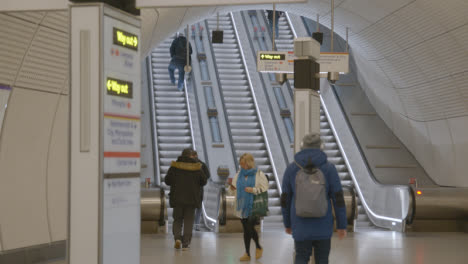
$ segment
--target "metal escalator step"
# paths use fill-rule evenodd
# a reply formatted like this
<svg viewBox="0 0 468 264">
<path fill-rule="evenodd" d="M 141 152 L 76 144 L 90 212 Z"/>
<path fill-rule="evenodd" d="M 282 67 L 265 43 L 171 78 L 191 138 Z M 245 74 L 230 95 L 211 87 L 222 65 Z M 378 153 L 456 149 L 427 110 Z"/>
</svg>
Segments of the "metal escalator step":
<svg viewBox="0 0 468 264">
<path fill-rule="evenodd" d="M 221 74 L 239 75 L 240 75 L 245 73 L 244 69 L 240 68 L 241 69 L 218 69 L 218 72 Z"/>
<path fill-rule="evenodd" d="M 155 102 L 158 103 L 162 103 L 179 104 L 185 104 L 185 100 L 186 101 L 184 97 L 164 97 L 158 96 L 155 98 Z"/>
<path fill-rule="evenodd" d="M 238 129 L 250 129 L 248 128 L 256 129 L 260 127 L 258 123 L 244 123 L 234 122 L 230 122 L 230 124 L 231 128 Z"/>
<path fill-rule="evenodd" d="M 234 147 L 237 149 L 246 151 L 251 150 L 261 150 L 266 149 L 265 144 L 263 143 L 240 143 L 234 142 Z"/>
<path fill-rule="evenodd" d="M 258 120 L 257 116 L 245 116 L 241 115 L 239 116 L 229 115 L 228 118 L 229 121 L 232 122 L 258 122 Z"/>
<path fill-rule="evenodd" d="M 181 128 L 175 129 L 169 129 L 159 128 L 159 126 L 157 126 L 158 128 L 157 130 L 158 136 L 169 136 L 173 135 L 182 136 L 189 136 L 190 134 L 190 130 L 188 129 L 179 129 Z"/>
<path fill-rule="evenodd" d="M 182 97 L 182 99 L 184 94 L 183 92 L 167 91 L 156 91 L 155 96 L 155 97 L 160 98 L 158 97 L 165 98 L 171 98 L 175 97 L 177 98 Z M 173 88 L 175 87 L 171 86 L 169 87 Z"/>
<path fill-rule="evenodd" d="M 338 147 L 337 143 L 324 143 L 325 150 L 336 149 L 338 149 Z"/>
<path fill-rule="evenodd" d="M 351 176 L 349 172 L 345 171 L 347 172 L 339 172 L 338 175 L 339 173 L 339 178 L 342 180 L 351 180 Z"/>
<path fill-rule="evenodd" d="M 227 49 L 233 49 L 238 48 L 238 47 L 237 43 L 235 39 L 227 40 L 223 39 L 223 44 L 213 43 L 213 48 L 217 48 L 222 49 L 226 48 Z"/>
<path fill-rule="evenodd" d="M 160 103 L 156 103 L 156 109 L 186 109 L 186 107 L 185 103 L 181 104 Z"/>
<path fill-rule="evenodd" d="M 251 103 L 253 102 L 253 98 L 251 97 L 229 97 L 225 95 L 224 94 L 224 99 L 225 103 Z"/>
<path fill-rule="evenodd" d="M 259 143 L 263 142 L 263 136 L 233 136 L 232 138 L 234 142 L 241 142 L 246 143 L 250 142 L 255 143 Z"/>
<path fill-rule="evenodd" d="M 278 197 L 269 197 L 269 207 L 272 206 L 279 206 L 281 205 L 280 200 L 280 198 Z"/>
<path fill-rule="evenodd" d="M 186 109 L 175 109 L 177 110 L 171 109 L 157 109 L 156 111 L 156 115 L 159 116 L 186 116 L 188 112 L 187 111 Z"/>
<path fill-rule="evenodd" d="M 230 49 L 222 49 L 222 51 L 219 51 L 214 54 L 216 54 L 216 58 L 217 60 L 228 59 L 228 60 L 241 58 L 240 54 L 238 52 L 234 51 L 230 51 Z"/>
<path fill-rule="evenodd" d="M 261 129 L 231 129 L 231 133 L 232 135 L 247 136 L 251 136 L 262 135 L 262 133 Z"/>
<path fill-rule="evenodd" d="M 256 110 L 254 109 L 228 109 L 227 111 L 228 115 L 242 115 L 247 116 L 256 115 Z"/>
<path fill-rule="evenodd" d="M 328 158 L 335 157 L 339 157 L 337 156 L 341 157 L 341 154 L 339 150 L 326 150 L 324 151 Z"/>
<path fill-rule="evenodd" d="M 192 138 L 189 136 L 182 137 L 166 136 L 159 136 L 158 138 L 158 142 L 161 143 L 191 143 Z"/>
<path fill-rule="evenodd" d="M 222 85 L 223 93 L 226 91 L 229 92 L 234 92 L 232 93 L 240 92 L 244 92 L 248 91 L 250 95 L 250 90 L 248 85 Z"/>
<path fill-rule="evenodd" d="M 172 157 L 178 158 L 176 157 L 180 156 L 181 152 L 179 151 L 159 151 L 159 157 L 162 158 L 174 158 Z"/>
<path fill-rule="evenodd" d="M 163 143 L 158 145 L 161 150 L 182 150 L 187 148 L 191 148 L 192 146 L 192 144 L 191 143 L 181 144 L 169 144 Z"/>
<path fill-rule="evenodd" d="M 185 123 L 189 122 L 189 120 L 188 116 L 157 116 L 156 119 L 157 122 L 174 123 Z"/>
<path fill-rule="evenodd" d="M 264 172 L 264 173 L 269 174 L 270 180 L 271 179 L 273 179 L 272 175 L 270 175 L 272 172 L 272 168 L 271 165 L 259 165 L 258 168 L 259 169 Z"/>
<path fill-rule="evenodd" d="M 338 172 L 347 172 L 347 168 L 346 165 L 335 165 L 336 168 Z"/>
<path fill-rule="evenodd" d="M 157 126 L 158 128 L 163 129 L 171 129 L 175 130 L 180 129 L 190 129 L 190 125 L 187 121 L 187 123 L 158 123 Z"/>
<path fill-rule="evenodd" d="M 221 63 L 217 63 L 218 70 L 222 70 L 235 69 L 242 69 L 242 71 L 244 71 L 243 66 L 241 63 L 225 63 L 219 62 Z"/>
<path fill-rule="evenodd" d="M 227 64 L 237 64 L 242 63 L 242 59 L 240 58 L 231 58 L 219 57 L 215 55 L 216 57 L 216 63 Z"/>
<path fill-rule="evenodd" d="M 253 103 L 225 103 L 225 105 L 226 109 L 255 109 Z"/>
<path fill-rule="evenodd" d="M 328 161 L 336 165 L 340 164 L 344 164 L 344 159 L 341 157 L 330 157 L 329 156 Z"/>
</svg>

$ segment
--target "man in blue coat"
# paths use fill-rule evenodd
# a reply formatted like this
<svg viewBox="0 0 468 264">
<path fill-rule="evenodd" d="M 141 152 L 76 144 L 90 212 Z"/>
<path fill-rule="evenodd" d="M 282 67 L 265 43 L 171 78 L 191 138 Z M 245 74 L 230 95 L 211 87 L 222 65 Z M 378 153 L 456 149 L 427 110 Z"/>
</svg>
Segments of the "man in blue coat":
<svg viewBox="0 0 468 264">
<path fill-rule="evenodd" d="M 301 151 L 295 154 L 295 161 L 288 166 L 283 177 L 281 202 L 284 225 L 288 234 L 292 234 L 294 239 L 296 255 L 295 260 L 295 264 L 308 264 L 313 249 L 316 264 L 328 264 L 333 229 L 332 201 L 337 221 L 337 232 L 340 239 L 345 238 L 347 224 L 345 203 L 341 183 L 337 171 L 334 165 L 327 161 L 327 155 L 322 151 L 323 144 L 318 133 L 305 135 L 301 143 Z M 296 186 L 295 188 L 296 175 L 300 168 L 295 162 L 305 168 L 312 166 L 319 168 L 322 172 L 326 181 L 326 189 L 328 196 L 328 210 L 325 216 L 316 218 L 307 218 L 296 216 L 295 199 Z"/>
<path fill-rule="evenodd" d="M 178 33 L 177 37 L 173 41 L 170 47 L 170 53 L 171 59 L 170 63 L 168 67 L 169 74 L 172 84 L 175 84 L 175 77 L 174 75 L 175 69 L 178 69 L 179 74 L 178 83 L 178 90 L 181 91 L 183 90 L 184 79 L 185 75 L 184 67 L 187 63 L 187 39 L 182 33 Z M 189 42 L 189 64 L 191 64 L 191 60 L 192 48 L 191 44 Z"/>
</svg>

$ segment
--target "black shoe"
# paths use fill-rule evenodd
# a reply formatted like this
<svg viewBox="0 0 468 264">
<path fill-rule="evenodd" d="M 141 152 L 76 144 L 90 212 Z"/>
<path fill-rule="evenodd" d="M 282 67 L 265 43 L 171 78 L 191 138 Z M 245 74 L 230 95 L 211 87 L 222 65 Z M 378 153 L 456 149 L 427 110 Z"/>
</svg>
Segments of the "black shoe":
<svg viewBox="0 0 468 264">
<path fill-rule="evenodd" d="M 188 251 L 190 247 L 187 245 L 188 246 L 183 246 L 182 249 L 182 251 Z"/>
</svg>

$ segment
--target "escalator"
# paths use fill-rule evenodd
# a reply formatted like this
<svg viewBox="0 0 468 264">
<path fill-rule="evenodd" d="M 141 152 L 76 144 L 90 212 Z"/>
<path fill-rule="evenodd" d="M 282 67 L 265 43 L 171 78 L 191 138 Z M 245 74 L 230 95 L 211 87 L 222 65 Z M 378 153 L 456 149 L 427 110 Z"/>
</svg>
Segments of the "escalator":
<svg viewBox="0 0 468 264">
<path fill-rule="evenodd" d="M 261 117 L 259 116 L 257 103 L 245 65 L 245 62 L 239 42 L 232 14 L 227 14 L 219 16 L 219 28 L 224 31 L 224 43 L 220 44 L 212 43 L 211 47 L 214 57 L 222 100 L 223 102 L 227 125 L 231 134 L 231 140 L 235 154 L 237 166 L 239 157 L 244 153 L 249 152 L 254 156 L 258 168 L 268 175 L 270 180 L 269 197 L 269 203 L 270 215 L 264 218 L 264 226 L 277 225 L 282 222 L 279 197 L 280 193 L 277 183 L 277 174 L 269 152 L 268 142 L 266 139 L 263 129 Z M 211 31 L 216 29 L 218 20 L 214 17 L 206 20 L 207 29 Z"/>
<path fill-rule="evenodd" d="M 151 52 L 151 64 L 154 96 L 155 130 L 156 149 L 157 155 L 156 160 L 158 169 L 156 177 L 156 184 L 159 185 L 168 192 L 169 190 L 168 186 L 164 184 L 164 178 L 172 162 L 176 160 L 184 148 L 193 148 L 192 132 L 190 127 L 189 112 L 186 98 L 185 91 L 178 91 L 177 86 L 171 83 L 168 72 L 168 67 L 170 60 L 169 49 L 174 37 L 167 39 L 160 45 Z M 172 208 L 169 207 L 169 199 L 165 199 L 168 210 L 168 215 L 172 216 Z M 173 221 L 172 217 L 168 217 L 170 223 Z M 178 77 L 178 71 L 177 69 L 174 76 Z"/>
</svg>

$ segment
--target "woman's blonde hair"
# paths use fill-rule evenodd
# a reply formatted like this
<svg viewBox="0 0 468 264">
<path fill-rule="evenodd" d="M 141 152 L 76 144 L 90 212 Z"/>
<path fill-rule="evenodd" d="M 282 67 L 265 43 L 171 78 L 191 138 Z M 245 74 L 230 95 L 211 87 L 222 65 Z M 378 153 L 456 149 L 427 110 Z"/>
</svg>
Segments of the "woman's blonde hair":
<svg viewBox="0 0 468 264">
<path fill-rule="evenodd" d="M 251 153 L 245 153 L 242 155 L 241 156 L 239 160 L 239 164 L 242 161 L 244 161 L 248 168 L 251 169 L 255 167 L 255 163 L 254 158 Z"/>
</svg>

